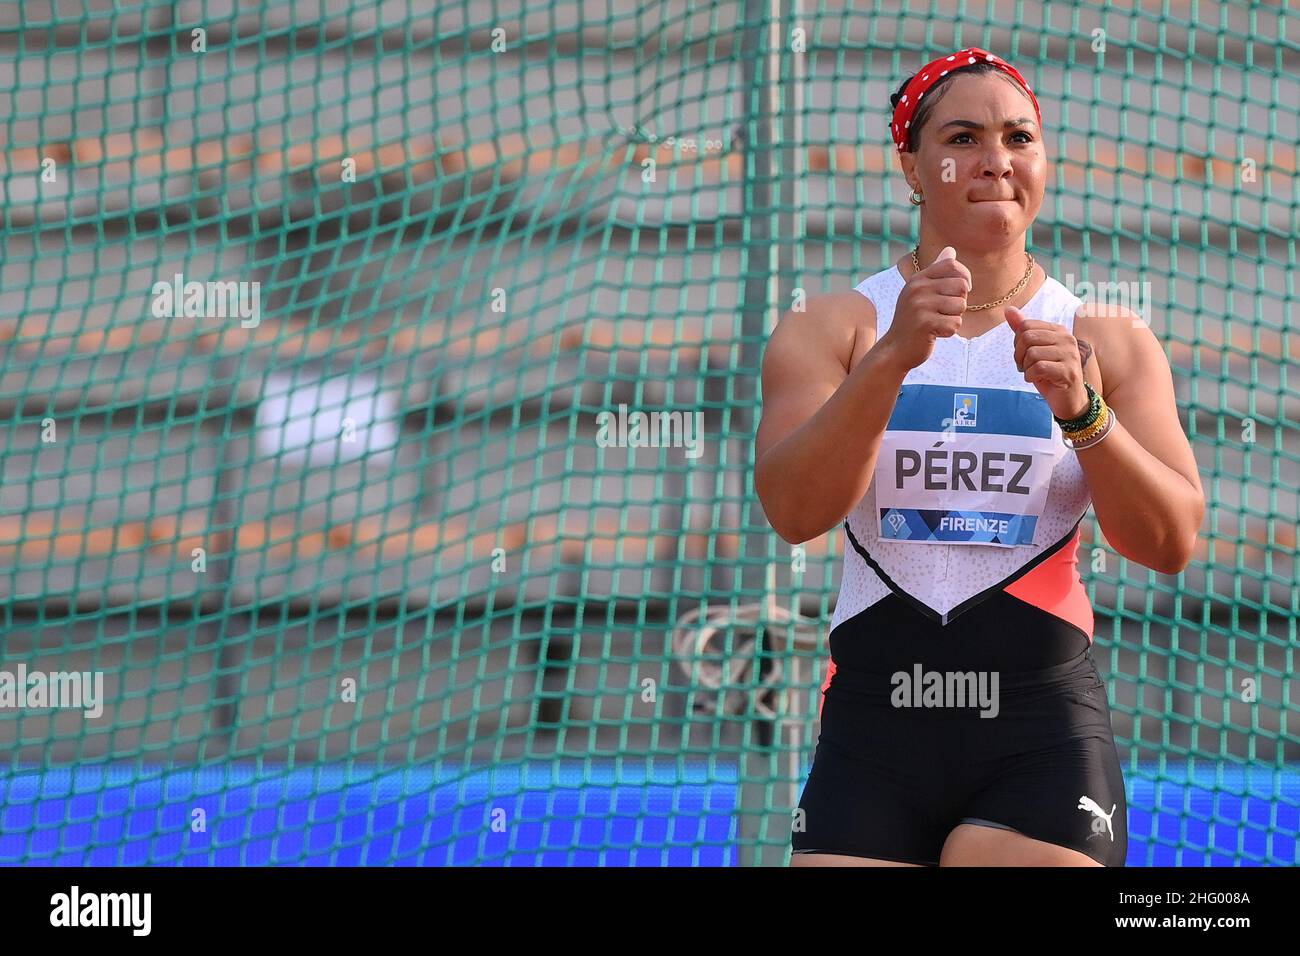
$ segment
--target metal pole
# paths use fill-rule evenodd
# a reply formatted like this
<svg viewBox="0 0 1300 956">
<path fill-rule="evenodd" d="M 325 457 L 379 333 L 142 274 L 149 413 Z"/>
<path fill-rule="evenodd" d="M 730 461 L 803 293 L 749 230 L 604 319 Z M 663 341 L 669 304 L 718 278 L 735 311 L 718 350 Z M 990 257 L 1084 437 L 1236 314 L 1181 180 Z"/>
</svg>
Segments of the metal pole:
<svg viewBox="0 0 1300 956">
<path fill-rule="evenodd" d="M 765 610 L 776 587 L 767 555 L 774 539 L 752 490 L 753 440 L 756 429 L 759 372 L 764 344 L 778 320 L 792 284 L 795 240 L 794 199 L 802 160 L 797 145 L 803 56 L 789 53 L 784 44 L 799 15 L 799 0 L 745 0 L 742 54 L 745 136 L 744 218 L 748 231 L 739 367 L 737 371 L 733 425 L 735 451 L 730 468 L 739 475 L 739 512 L 741 517 L 740 592 L 732 597 L 735 603 L 759 602 Z M 790 831 L 790 810 L 798 796 L 781 771 L 782 706 L 775 721 L 755 720 L 752 738 L 741 762 L 740 813 L 741 865 L 779 865 L 784 862 Z M 764 611 L 756 624 L 757 679 L 767 673 L 772 650 Z M 779 694 L 778 703 L 797 705 L 797 700 Z M 782 105 L 782 85 L 789 95 Z"/>
<path fill-rule="evenodd" d="M 804 261 L 803 239 L 806 234 L 806 153 L 803 142 L 804 102 L 807 47 L 804 52 L 788 52 L 784 59 L 788 80 L 782 84 L 784 95 L 781 106 L 783 125 L 781 156 L 781 203 L 778 212 L 778 236 L 787 240 L 776 244 L 780 254 L 781 302 L 789 306 L 797 277 L 802 281 Z M 787 769 L 779 786 L 774 789 L 774 824 L 780 822 L 782 837 L 790 836 L 791 810 L 797 805 L 803 782 L 801 772 L 805 724 L 808 719 L 808 690 L 806 686 L 806 662 L 800 655 L 798 623 L 800 616 L 800 596 L 792 581 L 791 607 L 793 622 L 784 651 L 786 661 L 784 691 L 778 698 L 778 747 L 785 751 L 786 759 L 779 762 Z M 785 0 L 787 44 L 795 27 L 803 27 L 806 44 L 812 31 L 803 21 L 803 0 Z M 774 865 L 785 864 L 786 846 L 775 847 Z"/>
</svg>

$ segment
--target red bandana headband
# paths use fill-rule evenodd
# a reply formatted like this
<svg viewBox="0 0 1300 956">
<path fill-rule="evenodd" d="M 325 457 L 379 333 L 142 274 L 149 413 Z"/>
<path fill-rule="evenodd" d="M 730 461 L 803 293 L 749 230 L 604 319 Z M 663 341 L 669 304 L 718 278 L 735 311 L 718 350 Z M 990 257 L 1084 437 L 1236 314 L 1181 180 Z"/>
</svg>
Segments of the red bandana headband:
<svg viewBox="0 0 1300 956">
<path fill-rule="evenodd" d="M 1041 113 L 1038 102 L 1031 89 L 1019 71 L 1004 60 L 978 47 L 971 47 L 936 59 L 922 67 L 907 85 L 894 111 L 892 123 L 893 139 L 899 151 L 905 150 L 909 142 L 911 121 L 923 95 L 952 70 L 980 62 L 986 62 L 1004 72 L 1016 80 L 1029 96 L 1035 108 L 1038 123 L 1041 129 Z"/>
</svg>

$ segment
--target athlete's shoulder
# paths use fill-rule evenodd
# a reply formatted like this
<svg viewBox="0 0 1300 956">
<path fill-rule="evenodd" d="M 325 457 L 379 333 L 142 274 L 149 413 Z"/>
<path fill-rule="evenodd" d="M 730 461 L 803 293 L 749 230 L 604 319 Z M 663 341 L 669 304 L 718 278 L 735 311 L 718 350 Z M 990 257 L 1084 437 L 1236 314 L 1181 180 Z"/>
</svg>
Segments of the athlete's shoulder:
<svg viewBox="0 0 1300 956">
<path fill-rule="evenodd" d="M 823 307 L 828 314 L 833 314 L 840 320 L 856 325 L 864 321 L 868 322 L 874 327 L 876 316 L 875 302 L 856 288 L 824 293 L 818 297 L 823 300 Z"/>
<path fill-rule="evenodd" d="M 1115 386 L 1131 379 L 1141 381 L 1154 372 L 1161 371 L 1167 374 L 1168 362 L 1162 347 L 1142 315 L 1123 305 L 1083 301 L 1075 311 L 1073 334 L 1076 339 L 1087 344 L 1096 362 L 1096 375 L 1102 384 L 1093 386 L 1107 398 Z"/>
<path fill-rule="evenodd" d="M 841 332 L 847 339 L 847 354 L 844 364 L 847 372 L 851 372 L 875 343 L 877 334 L 877 312 L 874 301 L 856 288 L 829 294 L 827 308 L 834 316 L 833 320 Z"/>
</svg>

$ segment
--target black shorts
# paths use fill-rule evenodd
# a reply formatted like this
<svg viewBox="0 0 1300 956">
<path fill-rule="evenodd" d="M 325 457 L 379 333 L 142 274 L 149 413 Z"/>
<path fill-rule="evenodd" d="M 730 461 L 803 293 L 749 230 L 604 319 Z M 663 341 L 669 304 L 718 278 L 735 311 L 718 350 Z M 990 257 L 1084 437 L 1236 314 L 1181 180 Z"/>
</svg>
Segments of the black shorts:
<svg viewBox="0 0 1300 956">
<path fill-rule="evenodd" d="M 820 733 L 812 767 L 793 823 L 792 850 L 937 865 L 946 837 L 961 823 L 1008 828 L 1037 840 L 1077 850 L 1108 866 L 1123 866 L 1127 853 L 1126 800 L 1104 684 L 1094 663 L 1088 638 L 1082 631 L 1002 591 L 945 626 L 927 620 L 892 594 L 834 630 L 829 638 L 836 669 L 824 696 Z"/>
</svg>

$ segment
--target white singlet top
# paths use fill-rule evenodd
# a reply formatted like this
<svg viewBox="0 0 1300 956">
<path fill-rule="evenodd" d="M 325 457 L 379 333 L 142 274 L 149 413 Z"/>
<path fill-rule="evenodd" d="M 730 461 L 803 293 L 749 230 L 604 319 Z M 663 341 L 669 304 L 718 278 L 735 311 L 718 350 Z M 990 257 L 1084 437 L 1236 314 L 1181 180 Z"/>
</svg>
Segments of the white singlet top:
<svg viewBox="0 0 1300 956">
<path fill-rule="evenodd" d="M 1091 500 L 1078 457 L 1064 442 L 1047 402 L 1015 366 L 1012 328 L 1005 322 L 970 340 L 957 335 L 937 338 L 930 359 L 907 373 L 884 436 L 870 487 L 846 519 L 843 574 L 831 628 L 853 617 L 893 592 L 930 619 L 945 624 L 1022 576 L 1071 542 Z M 1083 302 L 1050 275 L 1022 311 L 1027 317 L 1058 323 L 1073 333 L 1075 312 Z M 875 304 L 878 340 L 888 332 L 905 279 L 895 265 L 862 281 L 855 289 Z"/>
</svg>

